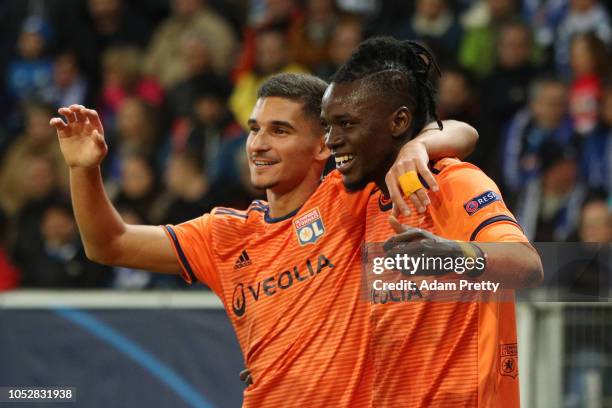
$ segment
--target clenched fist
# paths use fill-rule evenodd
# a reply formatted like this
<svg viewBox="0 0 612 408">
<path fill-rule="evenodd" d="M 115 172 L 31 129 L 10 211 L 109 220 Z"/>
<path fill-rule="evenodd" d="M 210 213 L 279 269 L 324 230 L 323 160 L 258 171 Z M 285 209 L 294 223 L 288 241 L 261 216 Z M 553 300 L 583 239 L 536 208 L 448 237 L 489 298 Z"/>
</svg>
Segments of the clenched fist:
<svg viewBox="0 0 612 408">
<path fill-rule="evenodd" d="M 62 154 L 68 166 L 73 167 L 98 167 L 107 154 L 108 148 L 104 139 L 104 130 L 96 110 L 88 109 L 81 105 L 72 105 L 68 107 L 59 108 L 58 113 L 64 117 L 65 121 L 57 117 L 50 119 L 50 125 L 56 129 Z"/>
</svg>

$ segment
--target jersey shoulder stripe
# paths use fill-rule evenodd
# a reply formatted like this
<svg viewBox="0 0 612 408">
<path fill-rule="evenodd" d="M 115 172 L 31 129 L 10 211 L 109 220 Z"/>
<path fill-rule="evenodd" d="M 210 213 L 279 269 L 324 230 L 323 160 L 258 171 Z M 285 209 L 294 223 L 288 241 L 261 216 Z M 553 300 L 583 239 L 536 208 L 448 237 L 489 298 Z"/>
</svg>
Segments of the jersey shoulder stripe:
<svg viewBox="0 0 612 408">
<path fill-rule="evenodd" d="M 507 215 L 498 215 L 487 219 L 481 223 L 475 228 L 470 237 L 470 241 L 474 241 L 476 238 L 479 232 L 487 226 L 497 222 L 507 221 L 517 226 L 524 232 L 520 224 L 513 218 Z"/>
<path fill-rule="evenodd" d="M 194 282 L 197 280 L 192 268 L 180 244 L 177 236 L 175 232 L 171 226 L 166 225 L 165 228 L 172 241 L 174 247 L 178 255 L 180 263 L 187 275 L 185 280 L 189 283 Z"/>
<path fill-rule="evenodd" d="M 213 209 L 211 213 L 213 215 L 228 215 L 236 217 L 245 219 L 249 217 L 248 216 L 245 211 L 241 211 L 233 209 L 222 207 L 218 207 L 214 209 Z"/>
</svg>

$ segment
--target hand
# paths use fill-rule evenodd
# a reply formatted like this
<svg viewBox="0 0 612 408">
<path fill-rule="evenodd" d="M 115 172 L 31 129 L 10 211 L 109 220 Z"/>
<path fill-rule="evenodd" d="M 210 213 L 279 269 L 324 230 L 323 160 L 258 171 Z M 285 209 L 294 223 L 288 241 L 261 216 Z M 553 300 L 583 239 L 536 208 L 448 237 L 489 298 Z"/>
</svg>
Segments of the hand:
<svg viewBox="0 0 612 408">
<path fill-rule="evenodd" d="M 389 257 L 406 254 L 417 257 L 423 254 L 428 258 L 445 258 L 449 257 L 454 258 L 464 256 L 462 249 L 455 241 L 440 237 L 428 231 L 403 225 L 393 216 L 390 219 L 390 223 L 396 233 L 383 244 L 383 248 Z M 442 275 L 450 272 L 442 268 L 435 269 L 438 265 L 434 263 L 436 267 L 432 268 L 420 269 L 415 273 L 418 275 Z M 401 271 L 407 274 L 414 274 L 416 271 Z"/>
<path fill-rule="evenodd" d="M 419 140 L 414 139 L 404 145 L 400 151 L 396 160 L 387 174 L 385 179 L 393 205 L 393 216 L 398 216 L 400 213 L 407 216 L 411 213 L 409 206 L 404 200 L 403 193 L 398 181 L 399 177 L 409 171 L 416 171 L 425 181 L 434 192 L 439 190 L 435 179 L 430 171 L 428 167 L 429 157 L 425 145 Z M 424 212 L 427 205 L 429 205 L 430 201 L 424 188 L 421 188 L 408 197 L 415 207 L 420 212 Z"/>
<path fill-rule="evenodd" d="M 55 117 L 50 120 L 50 125 L 56 129 L 58 136 L 61 151 L 68 166 L 73 167 L 98 167 L 108 152 L 108 148 L 104 139 L 104 133 L 102 125 L 96 110 L 87 109 L 81 105 L 72 105 L 68 107 L 59 108 L 58 113 L 66 119 L 65 123 L 61 118 Z"/>
</svg>

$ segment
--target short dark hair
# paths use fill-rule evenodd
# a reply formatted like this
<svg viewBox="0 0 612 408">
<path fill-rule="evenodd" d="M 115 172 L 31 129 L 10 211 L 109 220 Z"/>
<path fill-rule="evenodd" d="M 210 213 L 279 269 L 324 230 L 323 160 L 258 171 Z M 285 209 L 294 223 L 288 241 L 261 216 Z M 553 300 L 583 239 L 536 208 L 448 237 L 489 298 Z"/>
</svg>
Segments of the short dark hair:
<svg viewBox="0 0 612 408">
<path fill-rule="evenodd" d="M 375 37 L 362 42 L 346 63 L 340 67 L 331 80 L 336 83 L 351 82 L 364 79 L 373 91 L 384 93 L 384 98 L 398 105 L 406 104 L 413 114 L 412 134 L 416 136 L 433 117 L 437 122 L 441 130 L 443 126 L 436 113 L 435 88 L 431 79 L 432 67 L 439 76 L 440 71 L 434 57 L 426 47 L 414 41 L 402 41 L 389 37 Z"/>
<path fill-rule="evenodd" d="M 528 98 L 531 102 L 538 96 L 538 94 L 544 86 L 553 85 L 564 86 L 562 87 L 567 88 L 566 82 L 554 72 L 548 72 L 542 74 L 530 82 L 528 89 Z"/>
<path fill-rule="evenodd" d="M 321 103 L 323 96 L 328 85 L 325 81 L 315 76 L 306 74 L 290 73 L 283 73 L 274 75 L 264 82 L 258 91 L 257 98 L 276 97 L 284 98 L 301 103 L 303 107 L 304 114 L 314 119 L 320 124 Z"/>
</svg>

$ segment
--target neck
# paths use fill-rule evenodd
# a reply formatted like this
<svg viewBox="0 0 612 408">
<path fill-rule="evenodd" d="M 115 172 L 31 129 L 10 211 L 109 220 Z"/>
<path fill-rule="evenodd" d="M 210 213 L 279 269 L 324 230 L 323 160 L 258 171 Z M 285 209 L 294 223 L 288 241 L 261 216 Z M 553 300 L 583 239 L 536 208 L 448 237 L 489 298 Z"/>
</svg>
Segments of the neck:
<svg viewBox="0 0 612 408">
<path fill-rule="evenodd" d="M 311 171 L 309 175 L 295 188 L 287 192 L 279 192 L 272 189 L 266 190 L 267 197 L 269 208 L 269 216 L 272 218 L 278 218 L 286 216 L 303 205 L 316 190 L 320 183 L 321 171 Z"/>
<path fill-rule="evenodd" d="M 378 188 L 382 191 L 384 195 L 388 197 L 389 193 L 385 178 L 388 172 L 391 168 L 396 160 L 403 145 L 409 141 L 408 139 L 396 145 L 379 167 L 380 170 L 374 175 L 373 180 Z"/>
</svg>

